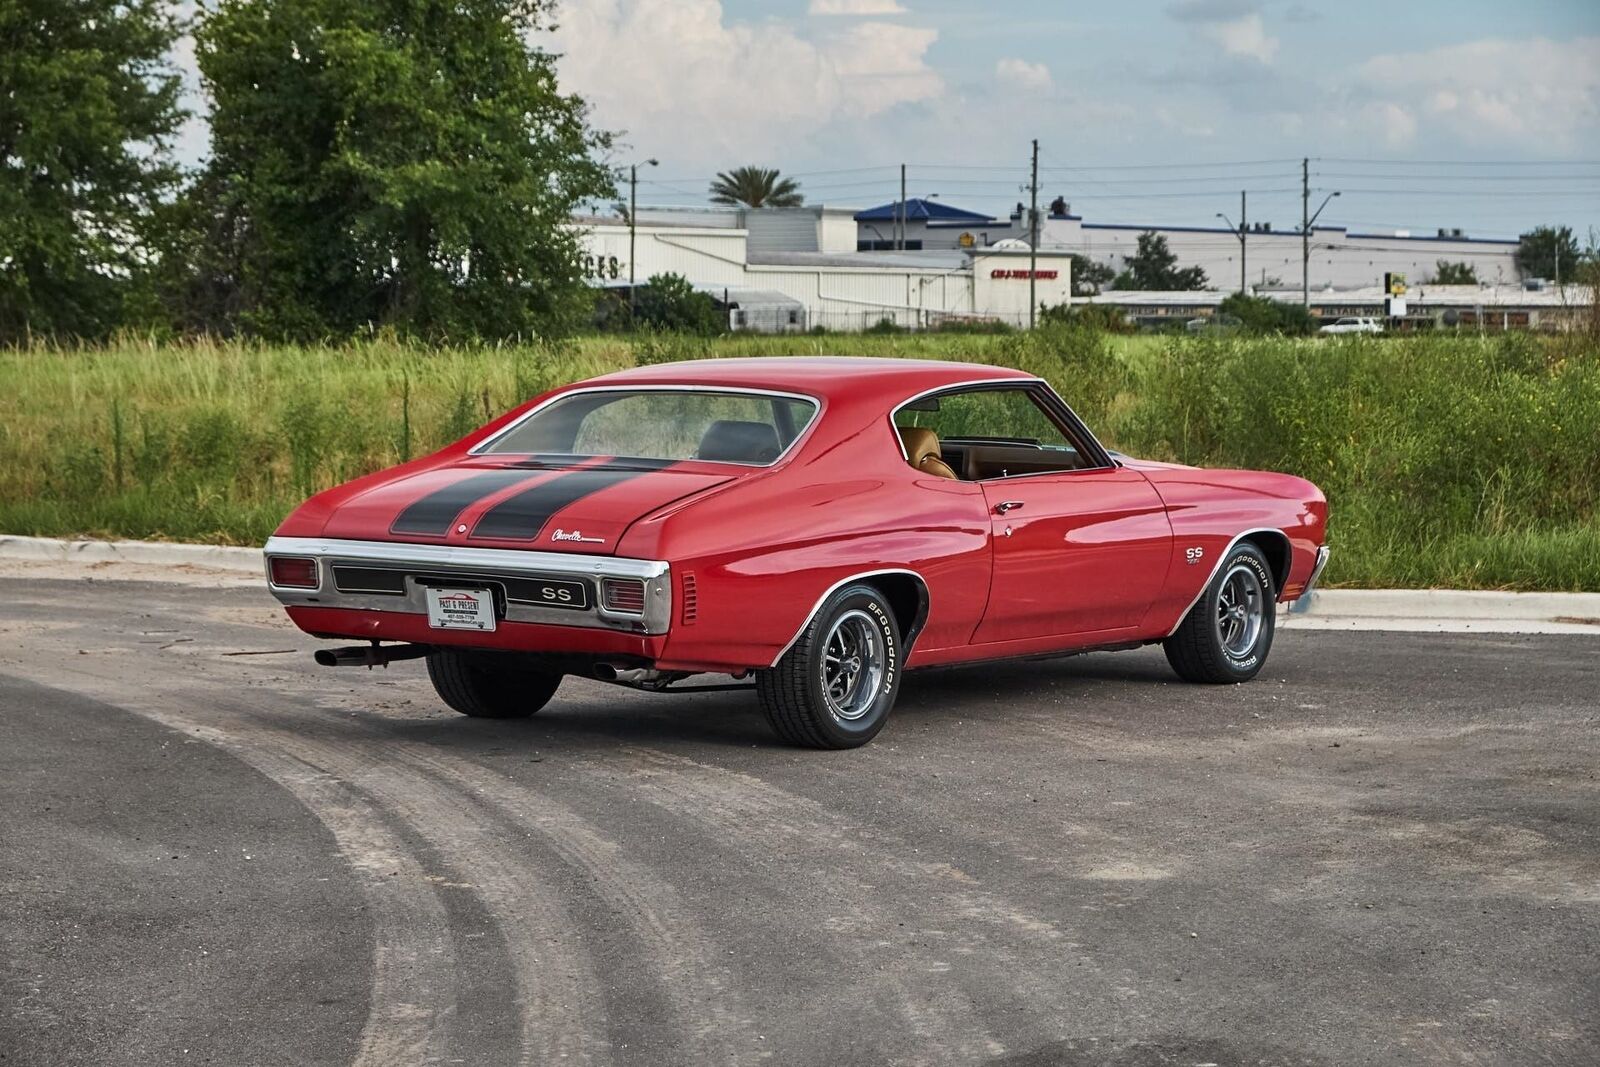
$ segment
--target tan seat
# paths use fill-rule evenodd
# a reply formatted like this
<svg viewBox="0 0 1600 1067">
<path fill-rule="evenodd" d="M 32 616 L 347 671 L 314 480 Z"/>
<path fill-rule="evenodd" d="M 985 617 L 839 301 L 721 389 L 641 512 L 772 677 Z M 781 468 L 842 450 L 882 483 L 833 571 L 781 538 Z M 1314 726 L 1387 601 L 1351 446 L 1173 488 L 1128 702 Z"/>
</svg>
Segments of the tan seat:
<svg viewBox="0 0 1600 1067">
<path fill-rule="evenodd" d="M 931 476 L 949 479 L 958 479 L 958 474 L 942 459 L 941 448 L 936 434 L 931 429 L 916 427 L 902 427 L 898 430 L 910 464 L 919 471 Z"/>
</svg>

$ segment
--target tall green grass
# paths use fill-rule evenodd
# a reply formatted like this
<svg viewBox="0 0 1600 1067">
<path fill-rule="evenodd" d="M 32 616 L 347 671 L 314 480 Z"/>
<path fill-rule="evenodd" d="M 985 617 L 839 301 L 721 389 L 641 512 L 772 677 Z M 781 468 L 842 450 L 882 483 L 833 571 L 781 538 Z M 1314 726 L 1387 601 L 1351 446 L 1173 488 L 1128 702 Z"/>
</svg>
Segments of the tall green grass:
<svg viewBox="0 0 1600 1067">
<path fill-rule="evenodd" d="M 562 345 L 430 350 L 381 340 L 333 349 L 206 342 L 156 346 L 126 341 L 92 349 L 0 351 L 0 532 L 260 543 L 295 504 L 319 488 L 426 453 L 553 385 L 632 365 L 712 356 L 838 354 L 955 359 L 1020 367 L 1049 379 L 1110 445 L 1138 455 L 1209 465 L 1262 467 L 1299 473 L 1321 484 L 1332 502 L 1333 584 L 1600 590 L 1600 347 L 1521 335 L 1283 340 L 1109 337 L 1057 327 L 1030 334 L 866 337 L 592 338 Z"/>
</svg>

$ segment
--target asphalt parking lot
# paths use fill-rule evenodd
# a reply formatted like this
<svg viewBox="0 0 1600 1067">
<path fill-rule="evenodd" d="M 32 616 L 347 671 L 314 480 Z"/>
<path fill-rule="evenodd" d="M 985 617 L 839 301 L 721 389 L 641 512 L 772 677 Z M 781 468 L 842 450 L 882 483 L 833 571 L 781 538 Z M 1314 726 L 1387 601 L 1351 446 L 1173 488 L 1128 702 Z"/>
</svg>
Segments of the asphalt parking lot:
<svg viewBox="0 0 1600 1067">
<path fill-rule="evenodd" d="M 441 709 L 416 662 L 373 672 L 317 668 L 265 593 L 249 588 L 53 579 L 0 577 L 0 1053 L 1 1064 L 917 1064 L 1106 1065 L 1595 1064 L 1600 1056 L 1600 640 L 1584 637 L 1282 632 L 1265 674 L 1243 688 L 1179 684 L 1157 650 L 909 675 L 889 730 L 860 752 L 820 753 L 778 747 L 746 693 L 656 697 L 569 679 L 550 709 L 523 723 L 472 722 Z"/>
</svg>

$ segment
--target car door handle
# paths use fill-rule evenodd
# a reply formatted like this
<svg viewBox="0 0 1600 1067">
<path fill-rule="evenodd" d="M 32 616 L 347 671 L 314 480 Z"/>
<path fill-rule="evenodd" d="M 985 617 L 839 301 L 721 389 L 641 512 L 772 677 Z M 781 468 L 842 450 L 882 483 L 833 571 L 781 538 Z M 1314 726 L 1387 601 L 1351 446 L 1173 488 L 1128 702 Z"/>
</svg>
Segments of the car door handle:
<svg viewBox="0 0 1600 1067">
<path fill-rule="evenodd" d="M 1024 503 L 1020 501 L 1004 501 L 995 505 L 993 509 L 995 513 L 1003 515 L 1013 510 L 1019 509 L 1023 507 Z"/>
</svg>

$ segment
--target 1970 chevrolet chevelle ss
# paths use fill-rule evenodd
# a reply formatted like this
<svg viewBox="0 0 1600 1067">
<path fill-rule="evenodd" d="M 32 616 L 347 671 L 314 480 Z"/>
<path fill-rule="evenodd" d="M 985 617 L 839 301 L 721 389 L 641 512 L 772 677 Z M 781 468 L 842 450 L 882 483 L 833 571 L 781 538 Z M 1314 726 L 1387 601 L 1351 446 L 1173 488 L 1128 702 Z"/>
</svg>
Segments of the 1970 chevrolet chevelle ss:
<svg viewBox="0 0 1600 1067">
<path fill-rule="evenodd" d="M 546 704 L 569 673 L 659 691 L 703 672 L 750 679 L 775 732 L 797 745 L 842 749 L 867 743 L 885 724 L 905 669 L 1161 643 L 1176 673 L 1192 682 L 1241 683 L 1261 671 L 1274 637 L 1275 603 L 1307 595 L 1326 562 L 1326 499 L 1313 483 L 1285 474 L 1200 469 L 1138 460 L 1107 451 L 1045 381 L 1011 369 L 954 363 L 844 358 L 709 360 L 633 369 L 566 386 L 539 397 L 437 453 L 320 493 L 292 513 L 265 546 L 269 586 L 298 626 L 316 637 L 368 643 L 317 652 L 319 663 L 369 665 L 422 656 L 441 700 L 466 716 L 527 717 Z"/>
</svg>

